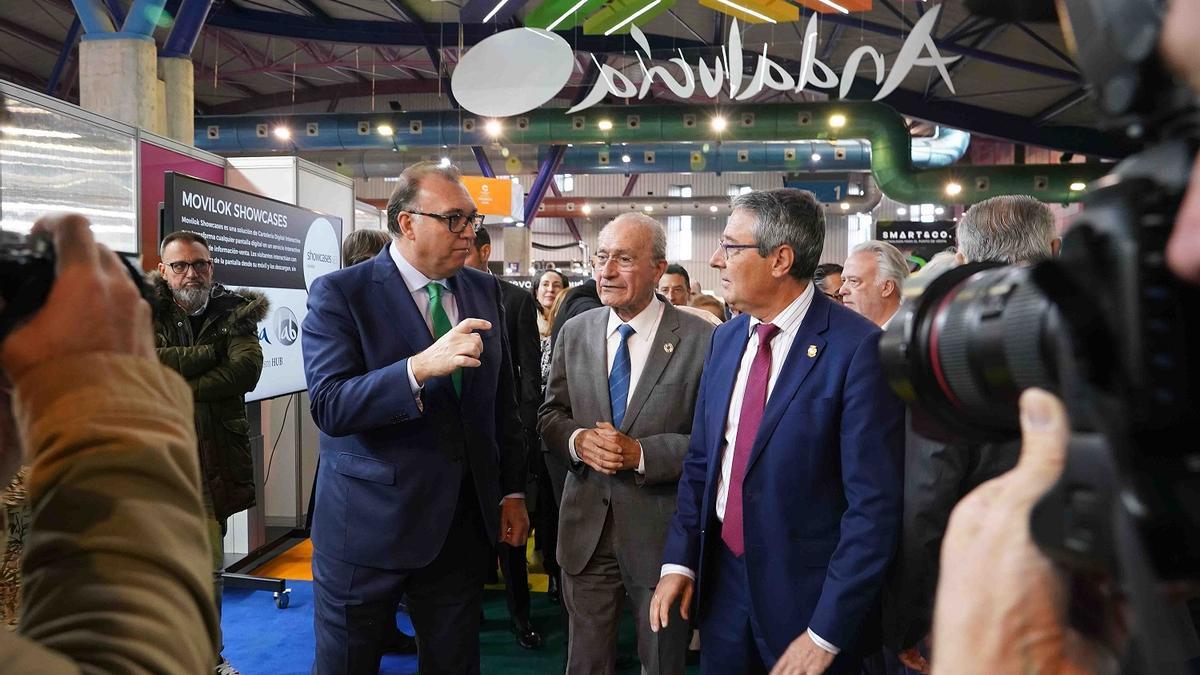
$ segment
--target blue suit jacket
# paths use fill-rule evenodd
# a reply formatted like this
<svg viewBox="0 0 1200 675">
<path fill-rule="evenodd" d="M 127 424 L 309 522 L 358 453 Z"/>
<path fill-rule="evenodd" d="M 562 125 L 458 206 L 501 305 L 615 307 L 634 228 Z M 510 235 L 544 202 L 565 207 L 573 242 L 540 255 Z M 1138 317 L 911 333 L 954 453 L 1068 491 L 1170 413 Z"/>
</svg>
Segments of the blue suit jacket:
<svg viewBox="0 0 1200 675">
<path fill-rule="evenodd" d="M 500 284 L 493 276 L 466 267 L 448 280 L 461 317 L 490 320 L 492 329 L 480 332 L 483 344 L 481 367 L 463 369 L 461 402 L 449 376 L 432 378 L 424 384 L 421 407 L 411 394 L 407 371 L 407 358 L 428 348 L 434 340 L 386 247 L 374 260 L 321 276 L 311 286 L 303 329 L 303 351 L 312 415 L 320 431 L 321 466 L 317 479 L 312 538 L 319 550 L 349 563 L 387 569 L 415 569 L 429 564 L 441 549 L 455 509 L 465 464 L 471 471 L 490 541 L 497 541 L 501 495 L 525 490 L 525 447 L 518 415 L 503 319 Z"/>
<path fill-rule="evenodd" d="M 743 484 L 745 554 L 751 610 L 773 655 L 772 664 L 795 638 L 808 628 L 844 651 L 861 653 L 879 635 L 875 609 L 898 536 L 902 501 L 903 407 L 886 385 L 878 354 L 879 328 L 816 292 L 771 394 L 751 453 Z M 691 438 L 678 491 L 677 512 L 668 533 L 663 562 L 684 565 L 696 571 L 700 614 L 705 610 L 704 568 L 709 557 L 721 544 L 715 507 L 728 410 L 739 364 L 748 341 L 749 319 L 743 315 L 717 328 L 705 365 Z"/>
</svg>

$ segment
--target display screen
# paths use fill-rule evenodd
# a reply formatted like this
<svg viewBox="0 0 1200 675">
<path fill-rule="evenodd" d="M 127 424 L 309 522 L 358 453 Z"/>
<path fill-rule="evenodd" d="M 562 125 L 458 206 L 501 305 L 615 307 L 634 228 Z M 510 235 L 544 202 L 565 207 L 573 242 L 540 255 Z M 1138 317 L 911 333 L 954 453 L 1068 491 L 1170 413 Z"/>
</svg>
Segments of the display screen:
<svg viewBox="0 0 1200 675">
<path fill-rule="evenodd" d="M 263 372 L 257 387 L 246 396 L 247 403 L 305 390 L 300 328 L 305 315 L 308 289 L 315 278 L 340 268 L 340 244 L 343 224 L 340 218 L 175 173 L 166 173 L 162 237 L 174 231 L 189 231 L 202 235 L 208 241 L 214 263 L 214 281 L 232 290 L 243 288 L 262 292 L 271 300 L 268 316 L 258 327 L 258 337 L 264 356 Z"/>
</svg>

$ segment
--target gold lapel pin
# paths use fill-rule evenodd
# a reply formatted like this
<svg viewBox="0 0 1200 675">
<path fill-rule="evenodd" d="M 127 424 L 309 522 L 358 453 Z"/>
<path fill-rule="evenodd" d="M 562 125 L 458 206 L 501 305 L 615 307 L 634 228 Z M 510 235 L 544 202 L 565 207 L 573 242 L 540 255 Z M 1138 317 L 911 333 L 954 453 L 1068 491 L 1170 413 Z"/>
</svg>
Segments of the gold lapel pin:
<svg viewBox="0 0 1200 675">
<path fill-rule="evenodd" d="M 807 356 L 814 359 L 818 352 L 817 345 L 809 345 L 807 352 Z"/>
<path fill-rule="evenodd" d="M 671 343 L 664 343 L 663 348 L 664 352 L 669 354 L 674 352 L 674 345 Z"/>
</svg>

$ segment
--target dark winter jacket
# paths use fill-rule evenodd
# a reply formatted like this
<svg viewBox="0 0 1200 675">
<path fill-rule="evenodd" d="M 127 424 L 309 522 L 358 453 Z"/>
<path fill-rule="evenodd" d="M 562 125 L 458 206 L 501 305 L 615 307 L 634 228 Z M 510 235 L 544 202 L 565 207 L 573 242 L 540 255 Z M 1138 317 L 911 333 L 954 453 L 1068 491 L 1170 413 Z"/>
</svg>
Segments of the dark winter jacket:
<svg viewBox="0 0 1200 675">
<path fill-rule="evenodd" d="M 183 376 L 191 387 L 195 403 L 195 424 L 201 468 L 206 488 L 219 522 L 256 504 L 248 424 L 245 413 L 244 395 L 256 387 L 263 365 L 262 351 L 257 336 L 257 324 L 267 316 L 269 304 L 265 296 L 257 292 L 241 290 L 234 292 L 218 284 L 214 285 L 203 324 L 198 335 L 194 335 L 189 318 L 176 303 L 165 279 L 155 273 L 150 276 L 157 300 L 155 326 L 157 355 L 162 362 Z"/>
</svg>

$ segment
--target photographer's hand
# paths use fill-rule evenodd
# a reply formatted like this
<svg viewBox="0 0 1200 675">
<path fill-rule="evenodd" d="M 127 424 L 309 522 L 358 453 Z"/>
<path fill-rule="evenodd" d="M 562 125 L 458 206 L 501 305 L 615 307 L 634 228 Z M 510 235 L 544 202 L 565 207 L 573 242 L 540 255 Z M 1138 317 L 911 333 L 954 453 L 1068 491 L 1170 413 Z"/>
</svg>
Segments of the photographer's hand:
<svg viewBox="0 0 1200 675">
<path fill-rule="evenodd" d="M 43 217 L 34 225 L 34 230 L 52 233 L 57 259 L 55 281 L 44 305 L 26 323 L 15 330 L 0 345 L 0 366 L 14 382 L 28 369 L 45 361 L 82 353 L 97 352 L 121 353 L 154 358 L 150 307 L 143 299 L 123 264 L 111 250 L 95 242 L 86 219 L 76 213 Z"/>
<path fill-rule="evenodd" d="M 1070 432 L 1065 409 L 1059 400 L 1043 390 L 1029 389 L 1020 398 L 1023 445 L 1019 463 L 1013 470 L 980 486 L 959 503 L 952 513 L 944 540 L 934 617 L 932 664 L 934 674 L 1033 672 L 1045 674 L 1102 672 L 1103 653 L 1068 625 L 1066 577 L 1036 548 L 1029 532 L 1030 513 L 1034 504 L 1062 474 Z"/>
</svg>

